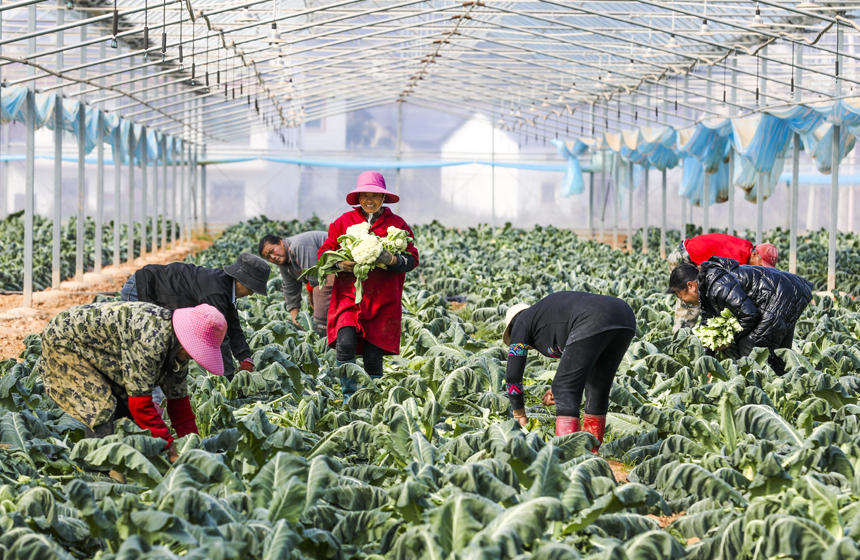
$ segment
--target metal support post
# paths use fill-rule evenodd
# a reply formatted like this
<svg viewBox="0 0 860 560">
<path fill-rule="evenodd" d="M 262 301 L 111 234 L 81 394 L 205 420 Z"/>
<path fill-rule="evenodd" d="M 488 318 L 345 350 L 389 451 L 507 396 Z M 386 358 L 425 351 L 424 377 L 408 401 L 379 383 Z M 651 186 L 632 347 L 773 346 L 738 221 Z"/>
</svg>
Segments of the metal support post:
<svg viewBox="0 0 860 560">
<path fill-rule="evenodd" d="M 710 183 L 711 175 L 705 171 L 704 176 L 703 196 L 702 200 L 703 214 L 703 234 L 707 234 L 710 233 L 709 228 L 709 215 L 710 193 Z"/>
<path fill-rule="evenodd" d="M 643 255 L 648 253 L 649 232 L 648 227 L 648 204 L 649 184 L 650 166 L 646 165 L 644 168 L 643 199 L 643 206 L 642 251 Z"/>
<path fill-rule="evenodd" d="M 99 133 L 97 139 L 97 167 L 96 190 L 96 206 L 94 252 L 94 273 L 101 273 L 102 267 L 102 235 L 104 208 L 104 143 L 103 139 L 104 119 L 104 114 L 102 110 L 98 108 L 97 115 L 97 125 Z"/>
<path fill-rule="evenodd" d="M 397 105 L 397 126 L 395 154 L 398 163 L 401 159 L 402 155 L 402 112 L 403 104 L 402 100 L 398 100 Z M 401 178 L 401 168 L 397 167 L 396 171 L 395 194 L 400 196 L 402 187 Z M 494 167 L 493 165 L 493 193 L 491 203 L 494 211 Z M 400 211 L 399 202 L 395 204 L 395 213 L 399 215 Z M 494 137 L 494 127 L 491 122 L 491 133 Z M 493 218 L 493 228 L 495 228 L 495 223 Z"/>
<path fill-rule="evenodd" d="M 95 225 L 94 258 L 94 273 L 101 273 L 103 264 L 102 260 L 104 208 L 104 112 L 99 104 L 97 116 L 97 125 L 98 129 L 97 146 L 96 208 Z M 101 41 L 99 49 L 100 60 L 106 59 L 105 41 Z M 100 74 L 104 74 L 106 70 L 106 64 L 100 64 L 99 69 Z M 104 89 L 99 92 L 99 98 L 104 98 Z M 104 85 L 106 80 L 102 77 L 99 84 Z"/>
<path fill-rule="evenodd" d="M 594 214 L 594 173 L 593 171 L 589 173 L 588 194 L 588 215 L 587 219 L 588 237 L 589 239 L 593 239 L 594 235 L 593 212 Z"/>
<path fill-rule="evenodd" d="M 153 193 L 152 198 L 153 205 L 150 223 L 150 251 L 154 256 L 158 251 L 158 221 L 159 199 L 159 148 L 160 142 L 156 140 L 156 158 L 153 160 L 152 173 Z"/>
<path fill-rule="evenodd" d="M 667 171 L 662 169 L 661 200 L 662 207 L 661 218 L 660 256 L 662 259 L 666 259 L 666 245 L 667 223 Z"/>
<path fill-rule="evenodd" d="M 790 236 L 789 259 L 789 273 L 796 274 L 797 267 L 797 238 L 798 216 L 799 176 L 799 166 L 800 136 L 796 132 L 793 137 L 792 168 L 792 176 L 790 188 L 790 198 L 791 202 L 790 215 Z"/>
<path fill-rule="evenodd" d="M 601 213 L 599 231 L 599 241 L 604 244 L 605 240 L 605 201 L 607 196 L 606 157 L 606 150 L 600 152 L 601 156 L 601 197 L 604 202 L 601 208 Z"/>
<path fill-rule="evenodd" d="M 615 162 L 615 175 L 613 185 L 613 249 L 619 249 L 618 229 L 619 223 L 620 189 L 621 159 L 619 155 L 613 158 Z"/>
<path fill-rule="evenodd" d="M 204 234 L 208 232 L 207 215 L 207 165 L 200 165 L 200 182 L 201 186 L 200 193 L 201 222 L 202 230 Z M 201 148 L 204 161 L 206 157 L 205 152 L 206 147 L 204 144 Z"/>
<path fill-rule="evenodd" d="M 833 292 L 836 288 L 836 249 L 838 232 L 839 190 L 840 144 L 841 127 L 834 124 L 832 138 L 831 189 L 830 225 L 828 259 L 828 273 L 827 290 Z M 843 34 L 843 26 L 837 21 L 836 64 L 835 97 L 839 98 L 842 94 L 842 86 L 839 74 L 842 66 Z"/>
<path fill-rule="evenodd" d="M 143 260 L 147 255 L 147 244 L 149 240 L 148 231 L 148 221 L 149 217 L 148 210 L 148 200 L 149 196 L 148 181 L 148 162 L 149 164 L 147 131 L 146 127 L 142 127 L 139 141 L 141 150 L 140 167 L 141 165 L 141 208 L 140 225 L 141 229 L 140 234 L 140 255 Z"/>
<path fill-rule="evenodd" d="M 55 97 L 54 118 L 54 174 L 53 197 L 52 252 L 52 288 L 58 289 L 62 280 L 61 276 L 62 264 L 61 260 L 62 218 L 62 162 L 63 112 L 63 102 L 61 93 L 57 93 Z"/>
<path fill-rule="evenodd" d="M 172 154 L 173 162 L 172 167 L 171 194 L 171 216 L 170 239 L 171 248 L 176 249 L 178 234 L 178 216 L 179 202 L 178 195 L 180 187 L 180 183 L 177 178 L 180 162 L 180 154 L 176 146 L 177 139 L 174 139 L 174 144 Z"/>
<path fill-rule="evenodd" d="M 112 264 L 114 268 L 119 268 L 121 261 L 121 226 L 122 222 L 121 205 L 121 170 L 122 166 L 121 147 L 121 139 L 120 128 L 118 125 L 113 132 L 113 142 L 112 155 L 114 166 L 114 189 L 113 212 L 113 255 Z"/>
<path fill-rule="evenodd" d="M 26 95 L 25 118 L 26 135 L 25 146 L 25 185 L 24 208 L 24 259 L 23 282 L 23 307 L 32 307 L 33 275 L 33 253 L 34 191 L 35 171 L 34 167 L 35 155 L 35 79 L 28 83 L 28 90 Z M 28 8 L 28 34 L 34 34 L 36 29 L 36 4 L 31 4 Z M 27 43 L 27 52 L 31 55 L 36 53 L 36 39 L 32 36 Z M 28 77 L 35 77 L 35 66 L 27 66 Z"/>
<path fill-rule="evenodd" d="M 76 226 L 76 258 L 75 275 L 76 281 L 83 282 L 84 266 L 84 248 L 85 226 L 86 193 L 85 176 L 85 165 L 86 123 L 86 108 L 82 99 L 80 102 L 78 114 L 78 160 Z"/>
<path fill-rule="evenodd" d="M 634 164 L 631 160 L 628 164 L 628 221 L 626 246 L 628 254 L 634 252 L 633 245 L 633 239 L 634 235 L 633 226 L 633 178 Z"/>
<path fill-rule="evenodd" d="M 128 181 L 127 204 L 128 208 L 127 221 L 127 261 L 130 265 L 134 259 L 135 239 L 134 216 L 134 168 L 135 150 L 134 125 L 130 124 L 128 130 L 128 154 L 129 158 L 128 165 Z"/>
<path fill-rule="evenodd" d="M 757 177 L 756 192 L 757 220 L 756 218 L 756 244 L 762 243 L 763 233 L 763 187 L 767 178 L 764 173 L 758 173 Z"/>
<path fill-rule="evenodd" d="M 162 168 L 163 175 L 162 180 L 163 185 L 162 192 L 162 215 L 160 220 L 161 226 L 160 243 L 160 247 L 162 251 L 166 249 L 167 237 L 167 221 L 168 213 L 167 198 L 168 184 L 168 171 L 170 156 L 167 151 L 167 135 L 162 135 L 162 151 L 164 158 Z"/>
</svg>

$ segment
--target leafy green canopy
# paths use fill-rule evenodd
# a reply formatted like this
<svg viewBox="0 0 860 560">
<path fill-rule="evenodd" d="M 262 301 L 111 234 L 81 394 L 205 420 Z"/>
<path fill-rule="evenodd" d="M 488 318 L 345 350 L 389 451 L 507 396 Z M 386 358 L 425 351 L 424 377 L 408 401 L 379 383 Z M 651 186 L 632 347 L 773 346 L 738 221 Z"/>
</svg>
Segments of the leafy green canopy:
<svg viewBox="0 0 860 560">
<path fill-rule="evenodd" d="M 335 354 L 313 333 L 308 312 L 299 313 L 300 330 L 283 310 L 279 277 L 269 281 L 269 294 L 240 300 L 239 308 L 258 369 L 225 381 L 191 366 L 192 397 L 201 433 L 178 440 L 181 457 L 172 467 L 159 453 L 162 444 L 127 421 L 118 422 L 116 434 L 102 440 L 83 440 L 83 426 L 58 410 L 31 371 L 41 351 L 39 335 L 28 337 L 22 360 L 0 363 L 0 558 L 297 558 L 386 558 L 649 559 L 860 558 L 860 407 L 857 403 L 860 362 L 860 311 L 852 298 L 816 298 L 798 323 L 794 348 L 781 351 L 789 367 L 786 377 L 775 378 L 761 349 L 736 362 L 711 359 L 689 329 L 671 333 L 673 297 L 660 293 L 666 282 L 666 265 L 654 256 L 627 255 L 553 228 L 452 230 L 432 223 L 415 231 L 423 266 L 408 275 L 403 302 L 402 354 L 386 360 L 384 378 L 372 381 L 358 364 L 335 367 Z M 612 389 L 607 439 L 598 458 L 590 453 L 594 438 L 582 432 L 555 439 L 552 413 L 536 403 L 555 375 L 556 361 L 530 355 L 525 380 L 530 423 L 524 431 L 511 419 L 503 389 L 505 354 L 500 342 L 503 314 L 513 302 L 533 302 L 558 290 L 586 290 L 625 298 L 637 314 L 637 332 Z M 222 267 L 268 232 L 290 234 L 324 225 L 274 222 L 261 218 L 233 227 L 195 262 Z M 355 377 L 363 386 L 344 407 L 337 382 L 340 377 Z M 626 483 L 618 484 L 607 458 L 632 466 Z M 686 511 L 664 530 L 653 518 Z M 128 483 L 119 484 L 104 475 L 109 468 L 125 474 Z M 467 306 L 455 311 L 444 298 L 461 298 Z"/>
</svg>

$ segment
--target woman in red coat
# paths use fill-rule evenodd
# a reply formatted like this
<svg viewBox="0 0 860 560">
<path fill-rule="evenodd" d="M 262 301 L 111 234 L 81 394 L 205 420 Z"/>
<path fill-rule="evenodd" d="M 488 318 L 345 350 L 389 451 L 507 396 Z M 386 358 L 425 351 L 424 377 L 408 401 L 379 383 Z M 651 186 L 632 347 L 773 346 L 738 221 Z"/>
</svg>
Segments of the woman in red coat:
<svg viewBox="0 0 860 560">
<path fill-rule="evenodd" d="M 363 355 L 365 369 L 372 378 L 382 377 L 383 355 L 399 354 L 401 335 L 401 304 L 405 274 L 419 265 L 418 253 L 411 241 L 404 252 L 396 256 L 384 250 L 376 262 L 386 265 L 387 269 L 373 268 L 363 283 L 363 296 L 359 304 L 355 303 L 355 277 L 352 273 L 355 262 L 343 261 L 337 265 L 343 272 L 336 275 L 332 292 L 327 321 L 327 335 L 329 346 L 336 348 L 337 364 L 354 363 L 356 354 Z M 339 249 L 338 237 L 345 234 L 348 227 L 365 222 L 370 223 L 370 232 L 386 238 L 390 226 L 405 230 L 413 237 L 412 229 L 382 203 L 399 201 L 399 197 L 387 190 L 383 175 L 369 170 L 359 176 L 356 189 L 346 196 L 347 203 L 356 207 L 342 215 L 329 226 L 328 238 L 318 251 L 318 258 L 327 251 Z M 356 382 L 347 378 L 340 378 L 345 402 L 357 389 Z"/>
</svg>

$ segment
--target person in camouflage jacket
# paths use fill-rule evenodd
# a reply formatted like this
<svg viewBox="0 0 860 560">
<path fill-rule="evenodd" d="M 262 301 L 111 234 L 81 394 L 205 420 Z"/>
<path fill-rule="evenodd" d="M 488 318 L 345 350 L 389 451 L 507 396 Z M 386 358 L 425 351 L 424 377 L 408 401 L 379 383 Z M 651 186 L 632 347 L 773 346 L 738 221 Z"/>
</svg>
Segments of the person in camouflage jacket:
<svg viewBox="0 0 860 560">
<path fill-rule="evenodd" d="M 42 355 L 35 368 L 43 380 L 46 392 L 63 410 L 86 425 L 88 437 L 103 437 L 113 432 L 113 422 L 120 417 L 130 417 L 140 426 L 166 441 L 173 455 L 175 451 L 172 435 L 152 403 L 152 390 L 161 386 L 167 397 L 167 411 L 174 429 L 179 437 L 198 431 L 187 393 L 187 360 L 192 357 L 205 368 L 218 375 L 224 373 L 219 346 L 226 330 L 226 320 L 215 308 L 206 304 L 173 312 L 153 304 L 138 302 L 112 302 L 83 305 L 65 310 L 52 318 L 42 333 Z"/>
</svg>

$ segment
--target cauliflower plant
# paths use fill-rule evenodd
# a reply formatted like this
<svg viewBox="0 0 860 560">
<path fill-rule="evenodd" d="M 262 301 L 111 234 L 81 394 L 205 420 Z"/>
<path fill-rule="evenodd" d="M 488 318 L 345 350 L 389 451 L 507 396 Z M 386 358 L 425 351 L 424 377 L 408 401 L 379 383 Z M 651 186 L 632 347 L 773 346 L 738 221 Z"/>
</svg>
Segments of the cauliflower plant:
<svg viewBox="0 0 860 560">
<path fill-rule="evenodd" d="M 391 226 L 387 229 L 387 237 L 382 239 L 382 243 L 384 248 L 393 254 L 397 254 L 402 252 L 407 248 L 409 240 L 408 233 L 407 231 Z"/>
<path fill-rule="evenodd" d="M 357 224 L 350 226 L 346 229 L 346 234 L 354 237 L 359 238 L 365 235 L 369 234 L 370 228 L 370 224 L 367 222 L 362 222 Z"/>
<path fill-rule="evenodd" d="M 719 316 L 708 319 L 704 326 L 695 327 L 693 331 L 705 347 L 715 350 L 728 346 L 734 343 L 735 333 L 742 332 L 742 328 L 737 320 L 728 309 L 724 309 Z"/>
</svg>

